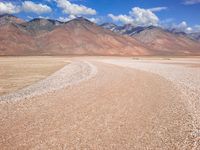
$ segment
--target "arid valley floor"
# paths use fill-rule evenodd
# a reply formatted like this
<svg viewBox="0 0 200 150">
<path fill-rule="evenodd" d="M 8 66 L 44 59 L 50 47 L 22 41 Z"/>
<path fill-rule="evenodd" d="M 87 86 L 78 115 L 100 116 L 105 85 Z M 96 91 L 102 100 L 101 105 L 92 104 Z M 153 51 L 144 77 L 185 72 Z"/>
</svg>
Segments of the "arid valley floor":
<svg viewBox="0 0 200 150">
<path fill-rule="evenodd" d="M 0 149 L 6 150 L 15 149 L 65 149 L 69 150 L 80 149 L 108 149 L 131 150 L 150 149 L 173 150 L 177 149 L 184 150 L 200 150 L 200 57 L 180 57 L 176 58 L 164 57 L 144 57 L 140 58 L 132 57 L 101 57 L 0 57 Z"/>
</svg>

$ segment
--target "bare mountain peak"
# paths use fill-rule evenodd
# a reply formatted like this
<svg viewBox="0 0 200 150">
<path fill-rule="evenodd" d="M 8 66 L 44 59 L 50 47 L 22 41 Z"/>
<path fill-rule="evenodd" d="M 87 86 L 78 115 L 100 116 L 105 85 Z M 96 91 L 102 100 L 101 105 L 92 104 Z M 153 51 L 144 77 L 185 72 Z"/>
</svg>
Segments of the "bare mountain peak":
<svg viewBox="0 0 200 150">
<path fill-rule="evenodd" d="M 145 30 L 163 30 L 159 27 L 155 26 L 138 26 L 131 24 L 127 24 L 120 26 L 118 26 L 114 24 L 110 23 L 105 23 L 107 24 L 102 24 L 101 27 L 105 28 L 120 34 L 132 36 Z"/>
<path fill-rule="evenodd" d="M 113 27 L 117 27 L 117 25 L 113 23 L 104 23 L 99 26 L 105 27 L 108 26 Z"/>
<path fill-rule="evenodd" d="M 50 19 L 40 18 L 36 18 L 29 21 L 31 23 L 36 22 L 40 24 L 46 24 L 50 23 L 54 24 L 58 23 L 61 24 L 63 23 L 57 20 Z"/>
<path fill-rule="evenodd" d="M 125 24 L 124 27 L 127 28 L 136 27 L 132 24 Z"/>
<path fill-rule="evenodd" d="M 116 24 L 112 23 L 104 23 L 100 25 L 102 27 L 109 30 L 114 31 L 116 30 L 118 26 Z"/>
<path fill-rule="evenodd" d="M 9 14 L 2 14 L 4 15 L 0 15 L 0 25 L 4 25 L 12 23 L 20 24 L 25 22 L 25 21 L 13 15 Z"/>
<path fill-rule="evenodd" d="M 64 24 L 61 22 L 56 20 L 41 18 L 37 18 L 30 20 L 30 21 L 23 24 L 24 27 L 28 30 L 35 31 L 35 32 L 43 30 L 44 31 L 51 31 L 58 26 Z"/>
<path fill-rule="evenodd" d="M 0 18 L 5 17 L 9 17 L 18 18 L 16 16 L 9 14 L 2 14 L 1 16 L 0 14 Z"/>
<path fill-rule="evenodd" d="M 92 22 L 87 19 L 83 17 L 78 17 L 73 20 L 84 22 L 86 21 L 87 22 Z"/>
<path fill-rule="evenodd" d="M 67 24 L 71 23 L 74 24 L 72 23 L 77 24 L 94 24 L 94 23 L 83 17 L 78 17 L 76 18 L 71 20 L 65 23 Z"/>
</svg>

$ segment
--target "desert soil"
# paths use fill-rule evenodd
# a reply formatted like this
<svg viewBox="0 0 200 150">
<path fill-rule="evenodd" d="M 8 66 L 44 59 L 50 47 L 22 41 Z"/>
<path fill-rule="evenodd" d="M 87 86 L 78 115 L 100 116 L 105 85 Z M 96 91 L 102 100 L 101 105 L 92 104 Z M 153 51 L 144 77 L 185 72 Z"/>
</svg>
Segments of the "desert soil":
<svg viewBox="0 0 200 150">
<path fill-rule="evenodd" d="M 68 63 L 69 63 L 65 58 L 59 57 L 0 57 L 0 96 L 9 93 L 16 91 L 34 83 L 48 76 L 54 72 L 55 72 L 64 66 Z"/>
<path fill-rule="evenodd" d="M 188 76 L 187 79 L 198 80 L 191 85 L 194 90 L 194 95 L 193 99 L 188 99 L 184 94 L 183 87 L 188 84 L 181 84 L 173 78 L 168 78 L 169 75 L 161 70 L 158 74 L 154 69 L 158 67 L 165 67 L 169 72 L 171 68 L 160 62 L 150 62 L 151 66 L 145 65 L 146 62 L 135 61 L 133 60 L 109 59 L 83 58 L 84 62 L 86 60 L 97 69 L 96 75 L 86 79 L 76 84 L 51 92 L 30 98 L 17 101 L 12 101 L 0 102 L 0 145 L 1 149 L 93 149 L 129 149 L 164 149 L 169 150 L 178 149 L 183 150 L 200 149 L 200 135 L 198 120 L 199 111 L 193 111 L 192 107 L 197 107 L 198 102 L 188 107 L 187 103 L 194 103 L 199 90 L 197 82 L 199 82 L 198 75 L 193 72 L 192 76 Z M 187 67 L 183 65 L 169 64 L 175 66 L 174 72 L 177 73 L 177 67 L 183 72 L 187 72 L 187 68 L 191 71 L 191 67 Z M 144 67 L 143 71 L 140 67 Z"/>
</svg>

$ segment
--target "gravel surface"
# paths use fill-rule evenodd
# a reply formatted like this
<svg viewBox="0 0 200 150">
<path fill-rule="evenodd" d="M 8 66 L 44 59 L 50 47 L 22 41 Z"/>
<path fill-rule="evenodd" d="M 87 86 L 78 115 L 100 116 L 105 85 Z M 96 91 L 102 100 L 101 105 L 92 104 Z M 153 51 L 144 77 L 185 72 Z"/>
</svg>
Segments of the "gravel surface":
<svg viewBox="0 0 200 150">
<path fill-rule="evenodd" d="M 148 149 L 163 150 L 196 150 L 200 148 L 199 138 L 194 134 L 195 128 L 191 114 L 184 102 L 187 100 L 172 82 L 157 74 L 126 67 L 122 67 L 110 64 L 106 64 L 101 62 L 89 62 L 97 68 L 98 72 L 94 77 L 74 85 L 49 93 L 33 97 L 28 100 L 22 100 L 11 103 L 0 103 L 0 145 L 1 149 L 63 149 L 71 150 L 78 149 L 109 149 L 127 149 L 144 150 Z"/>
<path fill-rule="evenodd" d="M 72 63 L 67 65 L 61 69 L 45 79 L 38 82 L 37 83 L 22 89 L 18 91 L 4 96 L 0 96 L 0 102 L 3 101 L 5 102 L 26 99 L 43 94 L 64 88 L 64 87 L 79 83 L 81 81 L 86 80 L 94 76 L 97 72 L 96 67 L 91 64 L 87 62 L 74 62 Z"/>
<path fill-rule="evenodd" d="M 128 67 L 136 69 L 153 73 L 157 74 L 165 78 L 173 83 L 176 87 L 182 94 L 181 95 L 184 100 L 185 104 L 187 108 L 192 114 L 194 122 L 192 123 L 194 124 L 196 129 L 193 132 L 195 136 L 200 139 L 200 86 L 200 67 L 188 67 L 194 65 L 200 66 L 200 61 L 199 59 L 189 60 L 185 59 L 175 60 L 140 60 L 122 59 L 118 60 L 112 59 L 105 59 L 100 61 L 104 62 L 117 65 L 125 67 Z"/>
</svg>

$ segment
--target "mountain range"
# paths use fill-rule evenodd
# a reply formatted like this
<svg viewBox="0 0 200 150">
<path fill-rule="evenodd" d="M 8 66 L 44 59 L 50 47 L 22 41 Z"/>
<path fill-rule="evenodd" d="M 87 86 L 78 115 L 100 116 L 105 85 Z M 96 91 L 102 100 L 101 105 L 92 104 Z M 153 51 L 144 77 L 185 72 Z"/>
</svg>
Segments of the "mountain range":
<svg viewBox="0 0 200 150">
<path fill-rule="evenodd" d="M 108 29 L 116 33 L 123 35 L 127 35 L 132 37 L 136 39 L 145 45 L 150 49 L 153 49 L 158 51 L 164 54 L 176 52 L 177 53 L 184 53 L 186 54 L 195 53 L 199 51 L 200 37 L 200 33 L 192 33 L 188 34 L 184 32 L 177 31 L 176 29 L 171 29 L 171 30 L 160 28 L 162 27 L 150 26 L 145 27 L 139 26 L 134 26 L 130 24 L 127 24 L 123 26 L 118 26 L 112 23 L 105 23 L 101 25 L 103 28 Z"/>
<path fill-rule="evenodd" d="M 112 23 L 104 23 L 99 26 L 101 26 L 106 29 L 108 29 L 117 33 L 123 34 L 126 35 L 132 36 L 139 33 L 144 30 L 155 29 L 155 28 L 163 30 L 163 32 L 166 32 L 173 33 L 173 34 L 185 36 L 191 39 L 198 41 L 200 40 L 200 32 L 187 33 L 175 28 L 168 29 L 160 28 L 162 27 L 150 26 L 135 26 L 131 24 L 126 24 L 122 26 L 117 26 L 116 24 Z"/>
<path fill-rule="evenodd" d="M 152 26 L 148 27 L 135 27 L 131 25 L 119 26 L 107 23 L 102 25 L 97 25 L 82 17 L 76 18 L 67 22 L 62 22 L 55 20 L 41 18 L 37 18 L 27 22 L 12 15 L 4 14 L 6 15 L 0 15 L 0 56 L 11 55 L 118 55 L 122 56 L 145 55 L 200 55 L 200 42 L 196 39 L 197 35 L 193 35 L 193 39 L 186 35 L 181 35 Z"/>
</svg>

